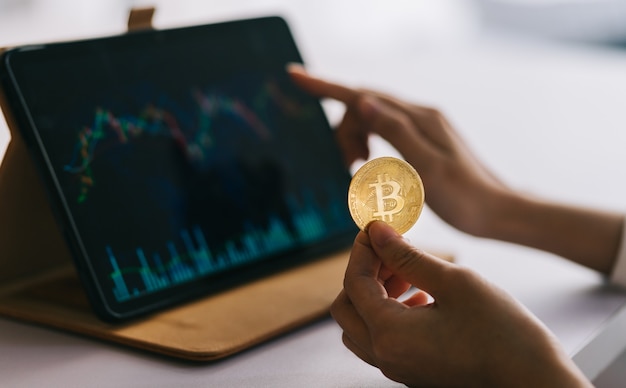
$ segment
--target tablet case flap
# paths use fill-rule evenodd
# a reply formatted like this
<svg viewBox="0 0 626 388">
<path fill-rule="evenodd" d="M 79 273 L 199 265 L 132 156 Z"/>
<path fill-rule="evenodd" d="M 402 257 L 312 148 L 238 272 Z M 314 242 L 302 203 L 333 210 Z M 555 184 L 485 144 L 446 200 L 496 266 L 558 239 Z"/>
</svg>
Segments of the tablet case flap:
<svg viewBox="0 0 626 388">
<path fill-rule="evenodd" d="M 131 346 L 179 358 L 200 361 L 211 361 L 230 355 L 327 315 L 329 306 L 339 291 L 348 252 L 342 252 L 324 259 L 223 292 L 157 313 L 146 318 L 123 324 L 108 324 L 101 321 L 91 312 L 87 300 L 73 271 L 67 272 L 0 296 L 0 314 Z"/>
</svg>

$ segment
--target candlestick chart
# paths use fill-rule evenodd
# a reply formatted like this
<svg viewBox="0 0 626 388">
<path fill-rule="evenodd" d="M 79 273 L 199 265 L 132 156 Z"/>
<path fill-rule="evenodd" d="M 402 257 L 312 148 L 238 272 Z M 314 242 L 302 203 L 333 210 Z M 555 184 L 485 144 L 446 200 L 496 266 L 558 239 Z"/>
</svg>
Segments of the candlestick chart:
<svg viewBox="0 0 626 388">
<path fill-rule="evenodd" d="M 73 183 L 75 217 L 90 227 L 83 230 L 83 239 L 100 248 L 92 254 L 105 276 L 105 283 L 118 302 L 124 302 L 274 257 L 337 235 L 353 227 L 345 202 L 345 195 L 349 178 L 344 171 L 335 167 L 341 164 L 339 155 L 320 153 L 331 148 L 332 134 L 319 122 L 320 110 L 313 100 L 292 95 L 293 91 L 279 81 L 271 78 L 244 83 L 247 93 L 236 93 L 236 88 L 190 88 L 183 93 L 162 93 L 156 97 L 133 105 L 135 110 L 101 106 L 94 108 L 91 122 L 76 131 L 75 142 L 62 169 Z"/>
<path fill-rule="evenodd" d="M 180 118 L 167 108 L 168 103 L 167 98 L 163 98 L 165 107 L 149 102 L 136 115 L 130 114 L 119 115 L 107 108 L 99 107 L 95 109 L 92 123 L 83 127 L 77 134 L 77 139 L 70 161 L 63 166 L 63 170 L 78 177 L 80 184 L 80 190 L 76 201 L 80 203 L 87 201 L 89 191 L 97 183 L 91 165 L 99 155 L 114 147 L 118 147 L 149 136 L 167 137 L 174 141 L 192 163 L 210 163 L 210 150 L 217 147 L 215 121 L 219 118 L 229 118 L 245 127 L 261 141 L 267 141 L 273 135 L 262 118 L 268 116 L 267 111 L 275 107 L 279 108 L 283 114 L 304 119 L 311 116 L 311 107 L 299 103 L 285 94 L 274 80 L 268 80 L 251 99 L 250 106 L 239 97 L 225 95 L 213 90 L 203 92 L 197 89 L 190 91 L 194 104 L 190 111 L 183 115 L 195 117 L 191 124 L 184 127 L 180 125 Z"/>
<path fill-rule="evenodd" d="M 127 253 L 124 259 L 125 266 L 120 266 L 119 259 L 111 246 L 107 246 L 106 250 L 111 270 L 109 276 L 112 283 L 112 292 L 118 301 L 122 302 L 191 281 L 209 275 L 247 265 L 307 242 L 314 242 L 330 234 L 344 230 L 350 224 L 343 213 L 342 205 L 338 201 L 330 206 L 322 207 L 310 197 L 308 203 L 298 203 L 291 201 L 291 216 L 290 221 L 295 227 L 293 232 L 285 221 L 277 214 L 270 214 L 265 225 L 255 224 L 245 221 L 242 232 L 217 244 L 210 244 L 205 228 L 196 225 L 180 230 L 179 234 L 163 244 L 160 248 L 151 251 L 141 247 Z"/>
</svg>

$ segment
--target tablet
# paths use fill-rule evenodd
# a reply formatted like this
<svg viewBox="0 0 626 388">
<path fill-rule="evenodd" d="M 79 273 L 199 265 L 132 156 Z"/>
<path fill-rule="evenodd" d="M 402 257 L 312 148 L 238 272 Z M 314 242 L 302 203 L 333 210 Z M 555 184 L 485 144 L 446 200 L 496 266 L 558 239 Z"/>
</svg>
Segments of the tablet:
<svg viewBox="0 0 626 388">
<path fill-rule="evenodd" d="M 350 217 L 345 200 L 350 177 L 319 101 L 301 92 L 290 81 L 284 67 L 289 62 L 303 62 L 286 22 L 278 16 L 167 30 L 152 30 L 99 39 L 15 48 L 4 53 L 1 63 L 1 82 L 18 125 L 19 136 L 23 137 L 43 179 L 55 216 L 66 239 L 92 307 L 103 320 L 114 321 L 128 319 L 279 271 L 349 245 L 357 230 Z"/>
</svg>

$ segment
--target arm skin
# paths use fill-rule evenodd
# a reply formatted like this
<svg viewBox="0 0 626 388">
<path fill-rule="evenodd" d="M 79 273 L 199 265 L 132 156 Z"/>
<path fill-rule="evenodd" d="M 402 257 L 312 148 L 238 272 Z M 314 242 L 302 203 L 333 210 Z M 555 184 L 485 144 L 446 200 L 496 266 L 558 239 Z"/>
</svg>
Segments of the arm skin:
<svg viewBox="0 0 626 388">
<path fill-rule="evenodd" d="M 346 272 L 343 290 L 331 307 L 331 313 L 343 330 L 343 343 L 354 353 L 364 361 L 379 368 L 388 378 L 411 386 L 514 387 L 592 387 L 563 350 L 550 332 L 531 314 L 510 296 L 469 269 L 454 265 L 414 248 L 384 222 L 376 221 L 369 225 L 368 230 L 357 235 Z M 423 290 L 403 301 L 396 299 L 412 285 Z M 429 304 L 425 290 L 436 301 Z"/>
<path fill-rule="evenodd" d="M 289 71 L 294 82 L 311 95 L 343 101 L 347 108 L 343 120 L 337 129 L 337 139 L 349 165 L 359 158 L 368 159 L 368 137 L 372 134 L 380 135 L 399 151 L 405 159 L 413 165 L 423 178 L 428 206 L 446 222 L 460 230 L 470 234 L 524 245 L 553 253 L 605 274 L 611 273 L 620 242 L 624 217 L 620 214 L 561 204 L 517 192 L 506 186 L 474 156 L 456 131 L 438 110 L 405 102 L 375 91 L 358 90 L 310 76 L 300 66 L 290 66 Z"/>
</svg>

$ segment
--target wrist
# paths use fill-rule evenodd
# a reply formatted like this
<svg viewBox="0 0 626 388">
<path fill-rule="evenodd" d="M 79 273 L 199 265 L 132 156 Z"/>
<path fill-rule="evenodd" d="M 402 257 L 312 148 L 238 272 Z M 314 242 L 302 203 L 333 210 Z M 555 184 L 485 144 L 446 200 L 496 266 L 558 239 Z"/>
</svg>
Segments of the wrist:
<svg viewBox="0 0 626 388">
<path fill-rule="evenodd" d="M 529 213 L 535 211 L 532 201 L 519 193 L 506 189 L 492 189 L 486 198 L 485 213 L 485 220 L 482 231 L 481 237 L 496 239 L 506 241 L 511 241 L 517 239 L 522 235 L 526 235 L 531 227 L 527 217 Z"/>
<path fill-rule="evenodd" d="M 519 213 L 523 212 L 523 208 L 527 206 L 520 195 L 504 187 L 485 187 L 476 197 L 481 199 L 480 205 L 475 207 L 476 211 L 472 228 L 468 228 L 467 232 L 478 237 L 503 240 L 507 241 L 518 233 L 521 225 L 517 225 L 519 221 Z"/>
</svg>

